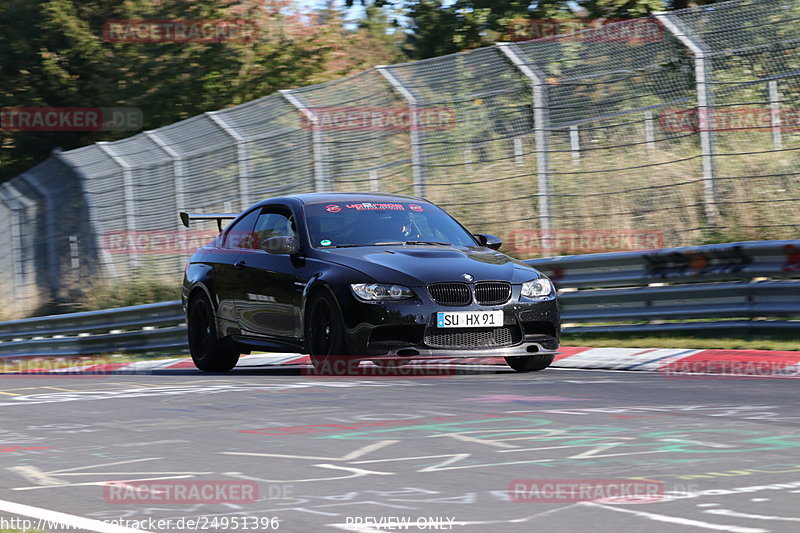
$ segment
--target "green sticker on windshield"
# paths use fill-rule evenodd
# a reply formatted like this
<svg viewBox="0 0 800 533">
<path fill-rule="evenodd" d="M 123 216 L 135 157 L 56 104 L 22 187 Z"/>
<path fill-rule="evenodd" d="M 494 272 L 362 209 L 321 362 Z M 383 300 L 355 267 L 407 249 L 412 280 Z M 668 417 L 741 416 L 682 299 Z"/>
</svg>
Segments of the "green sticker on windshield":
<svg viewBox="0 0 800 533">
<path fill-rule="evenodd" d="M 330 246 L 332 243 L 332 241 L 326 239 L 321 241 L 320 240 L 320 245 L 323 246 Z"/>
</svg>

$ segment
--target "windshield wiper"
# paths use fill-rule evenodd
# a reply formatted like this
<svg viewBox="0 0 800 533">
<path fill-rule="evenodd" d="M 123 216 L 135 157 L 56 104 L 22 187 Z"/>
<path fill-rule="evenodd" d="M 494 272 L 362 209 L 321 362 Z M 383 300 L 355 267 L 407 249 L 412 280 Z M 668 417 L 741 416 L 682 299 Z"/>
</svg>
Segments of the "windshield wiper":
<svg viewBox="0 0 800 533">
<path fill-rule="evenodd" d="M 380 242 L 372 244 L 374 246 L 402 245 L 451 245 L 451 243 L 438 242 L 434 241 L 392 241 L 390 242 Z"/>
</svg>

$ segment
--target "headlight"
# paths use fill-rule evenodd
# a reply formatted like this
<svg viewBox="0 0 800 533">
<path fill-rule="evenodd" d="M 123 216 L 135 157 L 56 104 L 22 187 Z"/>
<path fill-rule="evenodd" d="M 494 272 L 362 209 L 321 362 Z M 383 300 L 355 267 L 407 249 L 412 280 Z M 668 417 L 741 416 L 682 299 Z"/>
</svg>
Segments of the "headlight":
<svg viewBox="0 0 800 533">
<path fill-rule="evenodd" d="M 550 280 L 545 278 L 538 279 L 523 283 L 521 292 L 522 296 L 529 298 L 540 298 L 549 296 L 555 292 L 554 286 Z"/>
<path fill-rule="evenodd" d="M 372 283 L 360 283 L 358 284 L 351 284 L 351 288 L 354 294 L 360 299 L 369 301 L 402 300 L 414 297 L 413 291 L 407 287 L 399 285 L 395 285 Z"/>
</svg>

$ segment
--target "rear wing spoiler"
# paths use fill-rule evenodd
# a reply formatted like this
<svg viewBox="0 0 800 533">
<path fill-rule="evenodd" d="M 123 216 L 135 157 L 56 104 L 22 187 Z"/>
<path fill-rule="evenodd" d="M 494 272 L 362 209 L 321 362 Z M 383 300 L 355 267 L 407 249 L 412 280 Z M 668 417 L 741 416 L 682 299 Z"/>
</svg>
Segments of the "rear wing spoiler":
<svg viewBox="0 0 800 533">
<path fill-rule="evenodd" d="M 179 212 L 180 219 L 185 227 L 189 227 L 191 221 L 216 220 L 219 231 L 222 232 L 222 220 L 233 220 L 239 215 L 235 214 L 217 213 L 209 214 L 192 214 L 184 212 Z"/>
</svg>

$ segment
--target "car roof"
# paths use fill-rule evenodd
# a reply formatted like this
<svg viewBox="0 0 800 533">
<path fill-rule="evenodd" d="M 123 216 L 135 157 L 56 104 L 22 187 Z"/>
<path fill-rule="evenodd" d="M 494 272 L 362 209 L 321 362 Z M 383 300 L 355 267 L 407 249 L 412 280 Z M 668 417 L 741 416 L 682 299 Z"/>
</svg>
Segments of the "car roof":
<svg viewBox="0 0 800 533">
<path fill-rule="evenodd" d="M 259 202 L 255 205 L 264 205 L 274 203 L 300 203 L 305 205 L 328 202 L 334 203 L 339 202 L 373 202 L 407 200 L 430 203 L 426 200 L 419 198 L 401 195 L 384 193 L 344 192 L 333 192 L 329 193 L 304 193 L 266 199 Z"/>
</svg>

